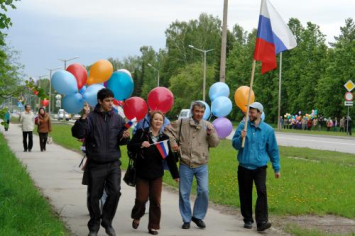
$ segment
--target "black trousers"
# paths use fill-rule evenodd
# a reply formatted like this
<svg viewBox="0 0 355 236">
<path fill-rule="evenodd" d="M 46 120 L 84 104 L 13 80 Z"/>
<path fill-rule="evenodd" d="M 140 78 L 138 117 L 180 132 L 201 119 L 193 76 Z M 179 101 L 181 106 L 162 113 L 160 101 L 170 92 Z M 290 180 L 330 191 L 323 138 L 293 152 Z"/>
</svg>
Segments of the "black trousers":
<svg viewBox="0 0 355 236">
<path fill-rule="evenodd" d="M 23 131 L 23 146 L 25 151 L 30 150 L 32 149 L 33 145 L 33 132 L 31 131 Z M 27 141 L 27 135 L 28 137 L 28 144 Z"/>
<path fill-rule="evenodd" d="M 112 226 L 112 221 L 115 215 L 121 193 L 121 171 L 120 166 L 121 164 L 119 160 L 114 162 L 101 164 L 102 163 L 94 163 L 91 161 L 88 162 L 87 170 L 88 178 L 88 191 L 87 202 L 88 208 L 90 215 L 90 219 L 88 223 L 88 227 L 90 231 L 98 231 L 100 227 L 100 221 L 102 218 L 101 224 L 104 228 Z M 100 209 L 99 200 L 102 198 L 104 187 L 108 196 L 102 210 L 102 216 Z"/>
<path fill-rule="evenodd" d="M 261 167 L 254 170 L 250 170 L 239 165 L 238 170 L 238 175 L 239 191 L 241 210 L 244 222 L 254 222 L 253 218 L 252 209 L 252 198 L 253 182 L 255 183 L 257 192 L 257 199 L 255 209 L 255 217 L 257 224 L 264 223 L 268 221 L 268 207 L 267 202 L 266 179 L 266 170 L 267 166 Z"/>
<path fill-rule="evenodd" d="M 48 133 L 39 133 L 39 138 L 41 151 L 46 150 L 46 146 L 48 135 Z"/>
</svg>

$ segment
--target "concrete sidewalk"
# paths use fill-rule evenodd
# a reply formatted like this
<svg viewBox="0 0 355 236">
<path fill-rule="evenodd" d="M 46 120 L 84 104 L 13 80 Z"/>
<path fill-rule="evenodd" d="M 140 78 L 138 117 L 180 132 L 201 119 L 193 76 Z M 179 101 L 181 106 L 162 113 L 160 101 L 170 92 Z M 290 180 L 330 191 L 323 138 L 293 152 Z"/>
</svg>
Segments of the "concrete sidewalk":
<svg viewBox="0 0 355 236">
<path fill-rule="evenodd" d="M 46 152 L 40 152 L 38 136 L 34 135 L 34 144 L 32 152 L 23 152 L 22 137 L 22 132 L 18 124 L 11 124 L 8 132 L 3 132 L 11 149 L 27 169 L 35 184 L 42 192 L 44 196 L 48 198 L 50 203 L 61 217 L 73 234 L 81 236 L 88 234 L 87 223 L 89 219 L 88 211 L 86 207 L 86 186 L 81 185 L 82 172 L 78 167 L 81 160 L 82 156 L 75 152 L 66 149 L 58 145 L 54 144 L 48 145 Z M 182 222 L 178 207 L 178 194 L 168 190 L 164 190 L 162 194 L 162 209 L 161 230 L 159 230 L 159 235 L 184 236 L 216 236 L 221 235 L 225 236 L 234 235 L 243 236 L 258 235 L 255 224 L 253 230 L 247 230 L 243 228 L 243 222 L 240 216 L 227 215 L 210 207 L 205 220 L 207 226 L 206 229 L 201 230 L 191 222 L 191 229 L 187 230 L 181 229 Z M 122 194 L 114 220 L 113 225 L 116 231 L 117 235 L 148 235 L 147 227 L 148 215 L 145 215 L 141 220 L 140 227 L 136 230 L 132 229 L 130 215 L 135 199 L 135 188 L 129 187 L 122 181 Z M 272 229 L 268 231 L 268 235 L 277 235 L 277 230 Z M 99 235 L 106 235 L 102 227 L 99 232 Z"/>
</svg>

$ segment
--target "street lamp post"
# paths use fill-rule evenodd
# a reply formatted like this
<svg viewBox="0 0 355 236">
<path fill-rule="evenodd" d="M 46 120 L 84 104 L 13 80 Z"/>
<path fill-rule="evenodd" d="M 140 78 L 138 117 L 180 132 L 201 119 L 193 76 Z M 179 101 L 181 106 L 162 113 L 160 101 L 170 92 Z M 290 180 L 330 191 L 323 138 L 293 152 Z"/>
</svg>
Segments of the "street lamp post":
<svg viewBox="0 0 355 236">
<path fill-rule="evenodd" d="M 204 66 L 203 81 L 203 101 L 205 101 L 205 97 L 206 83 L 206 56 L 207 52 L 213 51 L 215 49 L 204 50 L 197 48 L 192 45 L 189 45 L 190 48 L 197 50 L 201 52 L 203 52 L 204 56 Z"/>
<path fill-rule="evenodd" d="M 49 103 L 49 107 L 48 112 L 50 115 L 51 111 L 51 85 L 52 71 L 54 71 L 62 68 L 60 67 L 52 69 L 46 69 L 50 72 L 49 85 L 50 85 L 49 92 L 49 101 L 50 99 Z"/>
<path fill-rule="evenodd" d="M 80 57 L 76 56 L 75 57 L 68 59 L 57 59 L 64 62 L 64 70 L 66 70 L 66 62 L 69 61 L 79 58 Z"/>
<path fill-rule="evenodd" d="M 157 85 L 159 88 L 159 78 L 160 80 L 159 75 L 159 70 L 151 65 L 149 62 L 147 65 L 156 71 L 157 71 L 158 75 L 157 80 Z"/>
</svg>

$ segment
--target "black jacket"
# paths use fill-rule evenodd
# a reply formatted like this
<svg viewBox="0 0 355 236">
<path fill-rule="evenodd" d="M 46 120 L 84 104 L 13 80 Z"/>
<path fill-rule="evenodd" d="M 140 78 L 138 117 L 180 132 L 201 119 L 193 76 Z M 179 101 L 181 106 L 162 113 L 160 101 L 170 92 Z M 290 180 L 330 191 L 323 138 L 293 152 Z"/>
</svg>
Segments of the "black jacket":
<svg viewBox="0 0 355 236">
<path fill-rule="evenodd" d="M 152 144 L 153 142 L 149 134 L 149 128 L 143 130 L 139 129 L 132 138 L 132 140 L 128 143 L 127 147 L 129 151 L 134 152 L 138 152 L 139 154 L 136 161 L 137 176 L 141 178 L 148 179 L 154 179 L 160 177 L 164 175 L 163 159 L 156 146 L 157 145 L 152 145 L 148 148 L 141 148 L 141 146 L 144 141 L 148 141 Z M 179 178 L 179 175 L 175 159 L 172 153 L 171 149 L 169 144 L 169 154 L 166 158 L 169 169 L 171 174 L 174 179 Z M 169 140 L 169 137 L 163 133 L 160 136 L 158 141 Z"/>
<path fill-rule="evenodd" d="M 84 120 L 82 119 L 77 120 L 72 128 L 72 136 L 73 136 L 79 139 L 85 139 L 86 153 L 87 156 L 90 161 L 100 163 L 107 163 L 117 161 L 121 156 L 120 148 L 119 145 L 127 144 L 128 139 L 123 139 L 123 133 L 125 129 L 125 123 L 124 119 L 113 111 L 107 112 L 101 112 L 99 104 L 95 107 L 94 111 L 89 114 L 87 119 Z"/>
</svg>

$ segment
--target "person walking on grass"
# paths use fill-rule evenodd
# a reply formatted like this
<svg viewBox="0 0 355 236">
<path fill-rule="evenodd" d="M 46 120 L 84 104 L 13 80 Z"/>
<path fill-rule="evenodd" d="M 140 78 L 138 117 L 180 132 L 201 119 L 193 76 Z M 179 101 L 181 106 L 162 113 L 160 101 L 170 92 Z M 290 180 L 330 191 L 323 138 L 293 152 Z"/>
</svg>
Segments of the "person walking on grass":
<svg viewBox="0 0 355 236">
<path fill-rule="evenodd" d="M 161 210 L 161 197 L 163 177 L 164 173 L 163 160 L 166 160 L 173 179 L 178 182 L 179 180 L 179 175 L 175 159 L 169 145 L 161 145 L 167 147 L 167 155 L 162 156 L 162 155 L 158 148 L 159 143 L 169 140 L 168 136 L 162 132 L 161 128 L 164 123 L 164 114 L 158 111 L 153 111 L 151 114 L 150 123 L 149 127 L 143 130 L 139 128 L 127 146 L 128 150 L 138 154 L 135 164 L 137 172 L 136 181 L 136 195 L 135 204 L 132 210 L 131 215 L 133 220 L 132 225 L 134 229 L 138 228 L 141 218 L 145 213 L 146 204 L 149 198 L 149 215 L 148 232 L 153 235 L 157 235 L 160 228 Z"/>
<path fill-rule="evenodd" d="M 190 229 L 190 222 L 192 221 L 200 228 L 205 228 L 206 226 L 203 220 L 207 212 L 208 206 L 208 173 L 209 147 L 216 147 L 219 143 L 219 139 L 216 131 L 211 123 L 202 119 L 206 108 L 202 102 L 197 101 L 192 103 L 191 109 L 192 117 L 175 121 L 166 127 L 165 132 L 170 138 L 173 152 L 180 151 L 180 160 L 179 173 L 180 177 L 179 188 L 179 207 L 183 222 L 182 229 Z M 193 179 L 194 175 L 197 182 L 197 197 L 195 201 L 193 212 L 191 211 L 190 200 L 190 196 Z"/>
<path fill-rule="evenodd" d="M 39 136 L 40 146 L 41 152 L 46 151 L 46 145 L 49 131 L 50 133 L 51 131 L 51 123 L 50 116 L 45 112 L 44 108 L 40 108 L 38 112 L 38 118 L 36 119 L 37 121 L 38 129 L 37 129 Z"/>
<path fill-rule="evenodd" d="M 247 132 L 244 131 L 245 122 L 241 122 L 236 131 L 233 137 L 232 142 L 233 147 L 238 151 L 237 158 L 239 163 L 238 170 L 239 198 L 240 197 L 241 212 L 244 222 L 244 228 L 251 229 L 254 221 L 252 211 L 252 204 L 253 182 L 255 183 L 257 192 L 257 198 L 255 210 L 255 217 L 258 231 L 263 231 L 271 227 L 271 224 L 268 220 L 268 210 L 266 184 L 266 174 L 267 164 L 270 158 L 275 173 L 275 177 L 280 178 L 279 151 L 274 131 L 272 127 L 261 120 L 261 115 L 263 111 L 263 107 L 261 103 L 255 102 L 250 105 L 249 119 L 247 126 Z M 244 137 L 246 146 L 242 147 L 242 143 Z"/>
<path fill-rule="evenodd" d="M 5 131 L 8 131 L 10 122 L 11 116 L 10 112 L 6 106 L 7 111 L 5 112 L 4 119 L 5 124 L 4 125 Z"/>
<path fill-rule="evenodd" d="M 27 104 L 25 106 L 25 111 L 21 113 L 20 118 L 20 123 L 22 127 L 23 137 L 23 142 L 24 152 L 31 152 L 33 145 L 33 132 L 35 123 L 34 122 L 35 118 L 33 113 L 31 110 L 31 106 Z M 27 140 L 27 136 L 28 138 L 28 143 Z"/>
<path fill-rule="evenodd" d="M 105 228 L 106 235 L 113 236 L 117 235 L 112 225 L 112 221 L 115 215 L 121 193 L 121 176 L 120 161 L 121 153 L 119 145 L 127 144 L 129 140 L 129 131 L 126 130 L 124 119 L 113 111 L 113 105 L 114 95 L 111 90 L 104 88 L 99 91 L 97 95 L 98 103 L 93 112 L 87 112 L 90 110 L 85 110 L 81 118 L 77 120 L 72 128 L 72 135 L 78 139 L 85 139 L 86 154 L 88 159 L 87 167 L 88 183 L 88 189 L 87 204 L 90 215 L 90 219 L 88 223 L 89 232 L 89 236 L 96 236 L 101 226 Z M 104 187 L 108 195 L 101 214 L 99 203 L 100 198 L 103 195 Z M 85 106 L 84 109 L 89 109 Z"/>
</svg>

